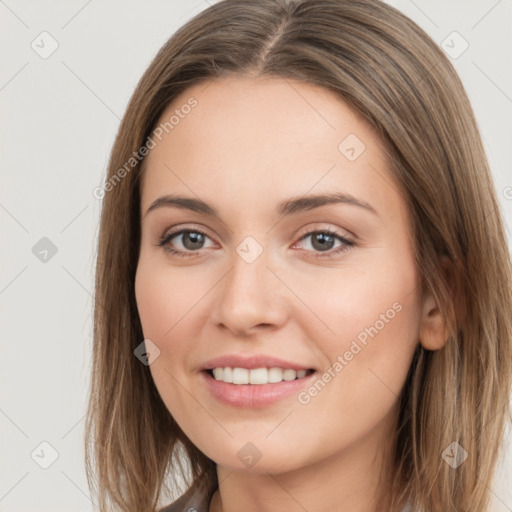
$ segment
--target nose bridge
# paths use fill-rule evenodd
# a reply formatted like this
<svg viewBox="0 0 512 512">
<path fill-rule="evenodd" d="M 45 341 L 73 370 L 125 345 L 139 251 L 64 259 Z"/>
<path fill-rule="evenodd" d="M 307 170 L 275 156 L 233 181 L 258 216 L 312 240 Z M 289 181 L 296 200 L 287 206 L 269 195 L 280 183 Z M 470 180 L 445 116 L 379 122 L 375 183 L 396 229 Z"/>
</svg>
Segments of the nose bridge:
<svg viewBox="0 0 512 512">
<path fill-rule="evenodd" d="M 253 302 L 253 303 L 262 299 L 269 293 L 269 277 L 273 277 L 271 272 L 267 267 L 269 263 L 269 253 L 252 237 L 246 237 L 236 248 L 231 260 L 232 264 L 232 269 L 230 273 L 227 277 L 227 282 L 225 286 L 225 295 L 227 299 L 233 300 L 239 304 L 246 301 Z"/>
<path fill-rule="evenodd" d="M 264 250 L 263 246 L 252 237 L 246 237 L 235 249 L 231 259 L 231 269 L 225 277 L 216 297 L 216 321 L 221 323 L 237 332 L 242 332 L 261 324 L 276 324 L 283 320 L 283 305 L 277 292 L 279 283 L 272 271 L 268 268 L 270 263 L 269 252 Z"/>
</svg>

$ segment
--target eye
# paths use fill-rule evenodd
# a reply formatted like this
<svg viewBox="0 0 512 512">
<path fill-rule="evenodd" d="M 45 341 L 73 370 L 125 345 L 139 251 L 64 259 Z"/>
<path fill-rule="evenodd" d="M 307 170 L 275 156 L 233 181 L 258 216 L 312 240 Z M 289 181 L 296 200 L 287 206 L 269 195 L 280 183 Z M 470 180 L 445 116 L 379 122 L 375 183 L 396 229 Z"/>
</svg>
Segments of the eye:
<svg viewBox="0 0 512 512">
<path fill-rule="evenodd" d="M 185 257 L 198 255 L 200 250 L 204 248 L 205 239 L 209 238 L 207 234 L 201 230 L 196 228 L 194 229 L 183 229 L 165 234 L 160 240 L 157 245 L 164 248 L 168 252 L 175 255 Z M 181 240 L 181 245 L 184 249 L 178 248 L 179 249 L 174 248 L 175 244 L 172 240 L 174 239 Z"/>
<path fill-rule="evenodd" d="M 157 244 L 158 247 L 163 247 L 165 251 L 180 257 L 191 257 L 201 255 L 201 251 L 204 249 L 205 240 L 210 238 L 205 232 L 199 229 L 181 228 L 183 229 L 172 231 L 162 236 Z M 310 231 L 301 236 L 298 243 L 311 238 L 308 245 L 312 248 L 305 250 L 315 253 L 313 257 L 333 257 L 348 250 L 352 247 L 356 245 L 354 241 L 340 234 L 333 230 L 326 228 L 326 229 Z M 179 244 L 173 243 L 173 239 L 180 240 Z M 334 247 L 337 239 L 341 243 L 336 247 Z M 181 248 L 175 246 L 181 244 Z"/>
<path fill-rule="evenodd" d="M 311 237 L 311 241 L 308 245 L 312 248 L 313 252 L 320 251 L 313 257 L 332 257 L 348 250 L 352 247 L 356 245 L 354 241 L 349 239 L 333 230 L 328 228 L 326 229 L 311 231 L 301 236 L 299 243 Z M 336 240 L 341 242 L 339 246 L 333 249 Z"/>
</svg>

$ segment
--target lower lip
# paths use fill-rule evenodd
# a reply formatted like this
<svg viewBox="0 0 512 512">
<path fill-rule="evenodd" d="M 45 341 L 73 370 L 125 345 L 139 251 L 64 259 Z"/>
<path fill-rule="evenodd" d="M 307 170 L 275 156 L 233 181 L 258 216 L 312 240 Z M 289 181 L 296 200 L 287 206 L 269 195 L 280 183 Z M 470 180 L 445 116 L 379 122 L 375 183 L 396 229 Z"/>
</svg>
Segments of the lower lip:
<svg viewBox="0 0 512 512">
<path fill-rule="evenodd" d="M 205 371 L 200 372 L 201 377 L 212 394 L 221 402 L 228 405 L 240 408 L 262 408 L 277 402 L 291 395 L 296 394 L 316 377 L 316 371 L 302 378 L 291 381 L 282 381 L 278 383 L 261 384 L 261 385 L 254 384 L 240 385 L 218 381 Z"/>
</svg>

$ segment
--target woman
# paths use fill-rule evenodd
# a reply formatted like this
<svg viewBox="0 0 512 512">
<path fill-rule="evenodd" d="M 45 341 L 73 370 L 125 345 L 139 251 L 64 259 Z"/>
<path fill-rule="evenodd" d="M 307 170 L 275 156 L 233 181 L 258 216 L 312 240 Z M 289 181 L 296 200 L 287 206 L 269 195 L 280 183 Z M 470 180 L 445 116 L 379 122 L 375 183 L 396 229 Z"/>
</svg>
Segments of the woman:
<svg viewBox="0 0 512 512">
<path fill-rule="evenodd" d="M 178 490 L 184 478 L 186 493 L 162 511 L 247 511 L 485 511 L 507 416 L 512 378 L 511 265 L 491 176 L 469 101 L 452 65 L 434 43 L 416 24 L 388 5 L 372 0 L 322 0 L 272 1 L 224 0 L 206 9 L 178 31 L 160 51 L 140 81 L 121 124 L 111 156 L 104 196 L 98 248 L 93 371 L 86 437 L 87 467 L 91 488 L 96 480 L 101 511 L 111 502 L 122 511 L 158 510 L 168 498 L 161 491 Z"/>
</svg>

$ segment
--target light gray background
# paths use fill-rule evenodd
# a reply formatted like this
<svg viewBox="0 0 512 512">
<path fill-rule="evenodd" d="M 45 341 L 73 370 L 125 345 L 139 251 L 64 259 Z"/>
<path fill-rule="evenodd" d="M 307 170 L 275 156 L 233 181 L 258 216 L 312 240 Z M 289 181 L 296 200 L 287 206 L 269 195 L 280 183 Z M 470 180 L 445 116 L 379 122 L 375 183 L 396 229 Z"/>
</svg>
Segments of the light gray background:
<svg viewBox="0 0 512 512">
<path fill-rule="evenodd" d="M 0 70 L 0 99 L 2 103 L 0 217 L 3 237 L 0 284 L 0 298 L 3 316 L 2 333 L 0 424 L 2 435 L 0 506 L 2 512 L 27 511 L 94 511 L 85 477 L 82 444 L 86 398 L 89 381 L 94 260 L 100 204 L 91 193 L 104 180 L 109 152 L 122 115 L 136 83 L 158 49 L 179 26 L 208 6 L 206 2 L 93 0 L 44 1 L 0 0 L 0 46 L 3 52 Z M 511 129 L 512 119 L 511 0 L 445 1 L 396 0 L 390 2 L 421 25 L 437 43 L 451 46 L 452 53 L 459 53 L 465 43 L 452 32 L 457 31 L 470 47 L 453 61 L 466 87 L 480 125 L 506 223 L 512 225 Z M 512 511 L 512 491 L 505 489 L 512 479 L 512 448 L 509 434 L 507 453 L 492 489 L 496 512 Z M 42 237 L 49 238 L 58 251 L 44 263 L 31 250 Z M 31 48 L 33 43 L 40 53 L 51 49 L 52 37 L 58 44 L 57 50 L 45 60 Z M 52 449 L 40 443 L 49 442 L 59 457 L 45 470 L 38 464 L 51 463 Z M 44 30 L 52 36 L 39 36 Z"/>
</svg>

